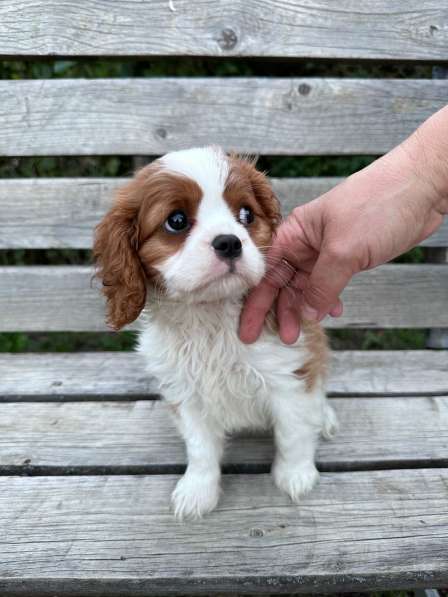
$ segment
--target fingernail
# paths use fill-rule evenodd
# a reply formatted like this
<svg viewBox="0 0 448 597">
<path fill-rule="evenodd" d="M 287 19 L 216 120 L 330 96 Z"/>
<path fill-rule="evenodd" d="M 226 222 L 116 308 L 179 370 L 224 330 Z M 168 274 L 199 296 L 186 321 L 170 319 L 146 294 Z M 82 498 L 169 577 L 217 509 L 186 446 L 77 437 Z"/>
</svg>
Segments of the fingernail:
<svg viewBox="0 0 448 597">
<path fill-rule="evenodd" d="M 298 340 L 300 329 L 297 313 L 294 311 L 287 309 L 283 314 L 282 319 L 280 323 L 280 337 L 283 343 L 287 345 L 293 344 Z"/>
<path fill-rule="evenodd" d="M 319 319 L 319 314 L 317 310 L 311 307 L 306 303 L 304 303 L 301 310 L 303 318 L 310 321 L 318 321 Z"/>
<path fill-rule="evenodd" d="M 243 327 L 239 329 L 239 340 L 245 344 L 250 344 L 254 343 L 257 339 L 259 335 L 259 331 L 248 328 L 250 329 Z"/>
</svg>

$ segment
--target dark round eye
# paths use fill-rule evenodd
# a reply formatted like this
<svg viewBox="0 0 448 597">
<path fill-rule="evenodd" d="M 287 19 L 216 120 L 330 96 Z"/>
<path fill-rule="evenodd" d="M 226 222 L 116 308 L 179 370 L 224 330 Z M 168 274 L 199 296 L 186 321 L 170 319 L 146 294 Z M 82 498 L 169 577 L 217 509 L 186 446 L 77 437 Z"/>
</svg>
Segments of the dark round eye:
<svg viewBox="0 0 448 597">
<path fill-rule="evenodd" d="M 240 208 L 240 209 L 238 218 L 239 222 L 245 226 L 247 226 L 251 224 L 254 220 L 254 214 L 251 208 L 247 206 L 244 206 Z"/>
<path fill-rule="evenodd" d="M 171 233 L 178 233 L 186 231 L 190 225 L 188 218 L 184 211 L 180 210 L 176 210 L 171 213 L 165 221 L 164 226 L 167 231 Z"/>
</svg>

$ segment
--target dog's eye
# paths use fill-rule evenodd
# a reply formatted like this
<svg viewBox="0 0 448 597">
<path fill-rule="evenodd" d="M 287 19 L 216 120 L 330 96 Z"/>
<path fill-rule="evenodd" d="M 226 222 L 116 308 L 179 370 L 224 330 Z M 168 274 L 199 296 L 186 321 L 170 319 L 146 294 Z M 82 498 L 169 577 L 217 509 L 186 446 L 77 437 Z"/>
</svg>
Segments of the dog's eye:
<svg viewBox="0 0 448 597">
<path fill-rule="evenodd" d="M 186 231 L 190 226 L 187 215 L 181 210 L 176 210 L 171 213 L 166 220 L 164 224 L 165 229 L 170 233 L 178 233 Z"/>
<path fill-rule="evenodd" d="M 254 220 L 254 214 L 251 208 L 247 206 L 244 206 L 240 208 L 240 209 L 238 218 L 239 222 L 245 226 L 247 226 L 251 224 Z"/>
</svg>

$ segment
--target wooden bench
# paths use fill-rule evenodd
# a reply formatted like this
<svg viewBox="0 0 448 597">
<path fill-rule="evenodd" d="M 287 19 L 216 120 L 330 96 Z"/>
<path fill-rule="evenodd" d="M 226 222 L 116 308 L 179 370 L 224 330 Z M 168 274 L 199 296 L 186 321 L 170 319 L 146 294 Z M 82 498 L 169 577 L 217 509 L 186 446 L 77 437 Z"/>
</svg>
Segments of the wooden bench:
<svg viewBox="0 0 448 597">
<path fill-rule="evenodd" d="M 268 473 L 273 444 L 268 437 L 237 437 L 231 442 L 225 458 L 224 493 L 217 511 L 202 521 L 182 525 L 174 520 L 169 507 L 169 495 L 186 462 L 183 447 L 135 353 L 0 354 L 0 591 L 2 595 L 143 595 L 167 593 L 260 592 L 312 592 L 447 586 L 448 578 L 448 352 L 427 349 L 415 351 L 347 351 L 336 353 L 328 388 L 342 424 L 334 442 L 321 444 L 318 455 L 322 483 L 297 507 L 273 486 Z M 213 142 L 235 150 L 277 155 L 381 154 L 396 144 L 448 100 L 448 80 L 317 78 L 162 78 L 135 79 L 0 80 L 0 156 L 158 155 L 177 148 Z M 203 0 L 51 2 L 10 0 L 0 3 L 0 56 L 11 58 L 102 56 L 190 56 L 383 60 L 442 63 L 448 58 L 448 11 L 440 0 L 379 0 L 356 9 L 350 0 L 284 3 L 273 0 Z M 90 248 L 93 228 L 123 181 L 113 178 L 1 179 L 0 184 L 0 249 Z M 433 264 L 389 264 L 355 278 L 345 293 L 345 316 L 327 325 L 348 328 L 433 328 L 432 347 L 445 345 L 448 325 L 448 223 L 423 244 Z M 91 269 L 77 266 L 0 267 L 0 331 L 105 331 L 103 307 L 98 290 L 90 287 Z M 338 179 L 300 178 L 273 180 L 285 212 L 336 184 Z"/>
</svg>

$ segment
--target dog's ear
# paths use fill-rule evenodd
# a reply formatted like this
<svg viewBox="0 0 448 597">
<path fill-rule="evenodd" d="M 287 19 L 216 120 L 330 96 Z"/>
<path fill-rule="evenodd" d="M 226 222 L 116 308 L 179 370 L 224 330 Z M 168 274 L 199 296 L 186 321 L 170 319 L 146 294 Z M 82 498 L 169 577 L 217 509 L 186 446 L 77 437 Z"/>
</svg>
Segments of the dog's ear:
<svg viewBox="0 0 448 597">
<path fill-rule="evenodd" d="M 138 180 L 134 179 L 118 192 L 113 206 L 97 227 L 94 241 L 93 254 L 97 269 L 96 275 L 102 280 L 103 292 L 107 299 L 107 322 L 113 329 L 118 330 L 135 320 L 141 312 L 145 304 L 146 296 L 146 285 L 144 272 L 138 256 L 139 233 L 138 226 L 138 215 L 142 199 Z"/>
</svg>

